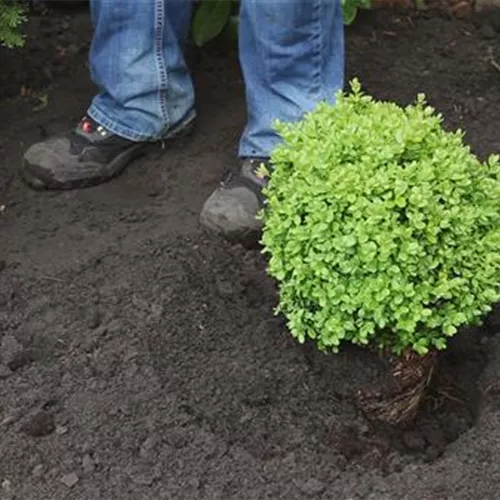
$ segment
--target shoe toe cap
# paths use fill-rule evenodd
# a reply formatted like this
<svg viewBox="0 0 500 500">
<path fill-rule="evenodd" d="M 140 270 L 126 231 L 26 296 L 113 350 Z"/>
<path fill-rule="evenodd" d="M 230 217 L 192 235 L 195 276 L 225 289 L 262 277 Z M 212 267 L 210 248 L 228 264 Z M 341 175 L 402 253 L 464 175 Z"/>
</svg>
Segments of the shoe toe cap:
<svg viewBox="0 0 500 500">
<path fill-rule="evenodd" d="M 63 160 L 64 156 L 64 152 L 68 150 L 68 142 L 62 138 L 56 138 L 43 142 L 33 144 L 24 154 L 22 166 L 22 173 L 25 179 L 34 187 L 41 187 L 57 185 L 59 174 L 67 172 L 67 165 Z"/>
<path fill-rule="evenodd" d="M 67 153 L 69 147 L 68 142 L 63 139 L 58 138 L 43 142 L 33 144 L 30 148 L 28 148 L 24 155 L 24 163 L 27 165 L 33 165 L 41 168 L 45 170 L 54 170 L 61 167 L 63 162 L 61 160 L 62 154 Z"/>
<path fill-rule="evenodd" d="M 261 227 L 261 223 L 256 217 L 260 207 L 256 196 L 246 188 L 235 188 L 230 190 L 218 189 L 209 197 L 205 203 L 200 216 L 200 221 L 203 226 L 218 233 L 222 233 L 229 238 L 242 236 L 252 233 L 257 233 Z"/>
</svg>

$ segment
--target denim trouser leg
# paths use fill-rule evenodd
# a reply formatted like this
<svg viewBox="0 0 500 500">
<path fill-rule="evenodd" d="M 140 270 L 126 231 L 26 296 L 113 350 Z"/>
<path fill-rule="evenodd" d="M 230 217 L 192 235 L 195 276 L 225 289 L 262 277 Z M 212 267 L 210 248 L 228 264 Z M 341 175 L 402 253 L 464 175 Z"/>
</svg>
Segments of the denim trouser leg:
<svg viewBox="0 0 500 500">
<path fill-rule="evenodd" d="M 89 110 L 89 116 L 113 132 L 128 139 L 138 141 L 160 139 L 164 134 L 194 110 L 194 89 L 183 57 L 182 48 L 189 29 L 192 4 L 191 0 L 91 0 L 91 9 L 95 32 L 90 55 L 91 76 L 99 89 L 99 94 L 94 98 Z"/>
<path fill-rule="evenodd" d="M 343 87 L 344 79 L 344 42 L 343 21 L 340 0 L 242 0 L 240 26 L 240 59 L 245 80 L 248 112 L 248 122 L 240 143 L 239 153 L 241 157 L 268 156 L 279 140 L 272 127 L 274 120 L 293 121 L 300 118 L 320 101 L 334 102 L 334 93 Z"/>
</svg>

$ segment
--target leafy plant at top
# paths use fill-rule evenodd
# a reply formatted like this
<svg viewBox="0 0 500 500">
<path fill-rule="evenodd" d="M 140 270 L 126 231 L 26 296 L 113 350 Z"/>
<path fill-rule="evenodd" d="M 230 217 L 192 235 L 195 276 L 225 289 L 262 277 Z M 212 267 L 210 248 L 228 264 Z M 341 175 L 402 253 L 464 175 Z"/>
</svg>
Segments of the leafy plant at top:
<svg viewBox="0 0 500 500">
<path fill-rule="evenodd" d="M 202 46 L 213 39 L 220 35 L 227 25 L 230 19 L 231 11 L 231 0 L 203 0 L 195 12 L 192 25 L 192 34 L 195 45 Z"/>
<path fill-rule="evenodd" d="M 229 27 L 233 32 L 237 29 L 237 16 L 232 16 L 232 5 L 235 0 L 202 0 L 195 12 L 193 19 L 191 32 L 193 40 L 197 46 L 202 46 L 219 36 L 223 31 Z M 342 7 L 343 11 L 344 23 L 350 25 L 354 21 L 358 11 L 361 8 L 368 9 L 371 4 L 371 0 L 341 0 Z M 337 0 L 329 0 L 333 2 Z"/>
<path fill-rule="evenodd" d="M 345 24 L 349 25 L 353 23 L 356 17 L 357 13 L 359 9 L 366 9 L 370 8 L 371 4 L 371 0 L 342 0 L 343 15 Z"/>
<path fill-rule="evenodd" d="M 265 253 L 269 254 L 269 274 L 278 281 L 280 292 L 278 311 L 286 316 L 291 333 L 301 342 L 312 338 L 320 349 L 337 351 L 343 342 L 376 346 L 397 355 L 407 352 L 422 354 L 445 348 L 447 341 L 461 325 L 477 322 L 500 297 L 500 166 L 496 155 L 481 163 L 464 143 L 462 131 L 446 132 L 442 126 L 442 117 L 427 105 L 422 94 L 414 105 L 403 108 L 388 102 L 379 102 L 362 92 L 356 79 L 349 94 L 339 93 L 335 105 L 321 104 L 299 123 L 277 123 L 277 130 L 283 139 L 272 155 L 273 172 L 267 189 L 267 205 L 261 215 L 264 222 L 262 241 Z"/>
<path fill-rule="evenodd" d="M 10 48 L 19 47 L 24 44 L 24 39 L 19 28 L 26 20 L 24 8 L 19 3 L 14 1 L 6 2 L 4 0 L 0 0 L 0 44 Z"/>
</svg>

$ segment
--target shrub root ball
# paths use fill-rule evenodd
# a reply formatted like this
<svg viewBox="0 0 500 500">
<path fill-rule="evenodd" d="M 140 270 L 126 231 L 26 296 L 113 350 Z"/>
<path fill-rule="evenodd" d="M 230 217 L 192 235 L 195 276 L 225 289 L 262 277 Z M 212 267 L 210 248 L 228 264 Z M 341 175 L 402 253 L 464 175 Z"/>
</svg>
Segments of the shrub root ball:
<svg viewBox="0 0 500 500">
<path fill-rule="evenodd" d="M 431 351 L 427 354 L 422 356 L 409 349 L 403 356 L 387 355 L 392 380 L 388 387 L 376 390 L 359 390 L 356 395 L 356 403 L 367 419 L 383 422 L 392 425 L 404 425 L 410 423 L 416 415 L 434 373 L 438 360 L 437 351 Z"/>
</svg>

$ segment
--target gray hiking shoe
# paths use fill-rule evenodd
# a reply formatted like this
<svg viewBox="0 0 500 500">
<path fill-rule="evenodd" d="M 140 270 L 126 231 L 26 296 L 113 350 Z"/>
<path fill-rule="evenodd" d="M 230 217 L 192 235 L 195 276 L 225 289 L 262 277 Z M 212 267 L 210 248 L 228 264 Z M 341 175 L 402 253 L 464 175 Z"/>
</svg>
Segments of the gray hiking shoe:
<svg viewBox="0 0 500 500">
<path fill-rule="evenodd" d="M 231 177 L 216 190 L 212 194 L 204 204 L 200 217 L 200 222 L 202 226 L 232 241 L 236 241 L 246 244 L 255 244 L 258 240 L 262 225 L 261 221 L 255 217 L 266 202 L 261 190 L 267 185 L 267 177 L 264 171 L 269 169 L 269 160 L 265 158 L 249 158 L 244 160 L 239 175 Z M 266 168 L 262 169 L 263 164 Z"/>
<path fill-rule="evenodd" d="M 89 118 L 84 118 L 73 132 L 37 143 L 30 147 L 25 154 L 21 172 L 24 179 L 31 187 L 39 189 L 69 189 L 87 187 L 102 183 L 120 174 L 131 161 L 143 154 L 152 143 L 146 142 L 135 142 L 119 137 Z M 192 113 L 166 136 L 165 141 L 184 135 L 191 130 L 195 115 Z"/>
</svg>

